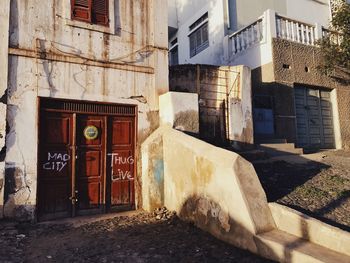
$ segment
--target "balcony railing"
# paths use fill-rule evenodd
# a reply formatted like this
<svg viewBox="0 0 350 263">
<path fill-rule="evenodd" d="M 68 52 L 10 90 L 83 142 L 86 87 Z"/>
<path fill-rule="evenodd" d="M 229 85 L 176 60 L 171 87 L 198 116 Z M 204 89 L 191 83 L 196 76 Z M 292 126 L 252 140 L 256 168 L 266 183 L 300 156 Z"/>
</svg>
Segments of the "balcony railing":
<svg viewBox="0 0 350 263">
<path fill-rule="evenodd" d="M 263 20 L 261 17 L 260 19 L 251 24 L 243 29 L 236 32 L 230 36 L 232 52 L 235 54 L 243 51 L 253 45 L 263 40 Z"/>
<path fill-rule="evenodd" d="M 324 28 L 322 28 L 322 37 L 329 37 L 331 42 L 336 45 L 340 45 L 341 41 L 342 43 L 343 36 L 338 32 Z"/>
<path fill-rule="evenodd" d="M 277 38 L 280 38 L 289 40 L 308 45 L 314 45 L 316 40 L 316 26 L 305 23 L 284 17 L 282 16 L 276 15 L 276 28 Z"/>
<path fill-rule="evenodd" d="M 266 43 L 268 43 L 270 39 L 277 38 L 284 39 L 298 43 L 308 45 L 317 45 L 317 40 L 320 40 L 324 36 L 331 34 L 331 39 L 336 43 L 341 43 L 341 35 L 338 33 L 324 28 L 319 24 L 311 24 L 296 20 L 276 14 L 274 10 L 267 10 L 259 19 L 247 26 L 228 36 L 228 42 L 229 52 L 232 56 L 240 53 L 255 45 Z"/>
</svg>

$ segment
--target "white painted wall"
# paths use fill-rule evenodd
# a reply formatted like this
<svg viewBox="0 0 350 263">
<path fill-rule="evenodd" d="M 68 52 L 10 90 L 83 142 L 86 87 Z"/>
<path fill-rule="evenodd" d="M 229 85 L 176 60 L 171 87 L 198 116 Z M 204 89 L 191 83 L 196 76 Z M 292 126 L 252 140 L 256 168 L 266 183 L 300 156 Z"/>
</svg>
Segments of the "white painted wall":
<svg viewBox="0 0 350 263">
<path fill-rule="evenodd" d="M 320 0 L 316 1 L 312 0 L 286 0 L 286 11 L 285 15 L 296 20 L 304 21 L 304 22 L 312 24 L 318 23 L 326 27 L 328 27 L 330 19 L 330 9 L 328 0 Z M 283 13 L 280 14 L 283 15 Z"/>
<path fill-rule="evenodd" d="M 171 27 L 176 28 L 178 27 L 178 23 L 177 20 L 178 19 L 177 15 L 177 11 L 176 4 L 177 0 L 168 0 L 168 26 Z"/>
<path fill-rule="evenodd" d="M 223 1 L 213 0 L 208 1 L 198 0 L 191 1 L 183 0 L 177 0 L 178 31 L 177 35 L 179 46 L 178 48 L 179 52 L 179 64 L 209 64 L 218 65 L 222 64 L 223 56 L 223 39 L 225 34 L 224 27 L 224 15 L 223 17 L 224 8 Z M 189 26 L 202 16 L 202 15 L 208 12 L 209 21 L 208 23 L 209 47 L 198 54 L 191 58 L 190 57 L 189 36 L 188 38 Z"/>
</svg>

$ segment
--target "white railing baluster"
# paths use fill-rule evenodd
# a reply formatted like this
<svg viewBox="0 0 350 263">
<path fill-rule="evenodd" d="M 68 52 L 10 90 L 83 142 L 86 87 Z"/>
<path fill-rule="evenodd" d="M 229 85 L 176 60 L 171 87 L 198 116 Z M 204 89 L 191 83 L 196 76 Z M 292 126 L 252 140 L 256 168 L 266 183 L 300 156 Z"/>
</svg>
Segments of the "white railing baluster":
<svg viewBox="0 0 350 263">
<path fill-rule="evenodd" d="M 257 25 L 257 39 L 259 43 L 262 39 L 261 34 L 261 25 L 263 24 L 258 22 Z"/>
<path fill-rule="evenodd" d="M 235 54 L 237 53 L 236 47 L 235 38 L 233 38 L 231 39 L 232 47 L 232 53 Z"/>
<path fill-rule="evenodd" d="M 286 37 L 289 41 L 290 39 L 290 26 L 289 28 L 290 24 L 288 20 L 286 20 Z"/>
<path fill-rule="evenodd" d="M 304 24 L 301 24 L 301 43 L 305 44 L 305 29 Z"/>
<path fill-rule="evenodd" d="M 240 52 L 241 50 L 240 35 L 238 35 L 236 36 L 237 44 L 237 51 Z"/>
<path fill-rule="evenodd" d="M 314 32 L 313 28 L 311 28 L 311 35 L 310 33 L 311 39 L 311 45 L 314 45 L 315 43 L 315 30 Z"/>
<path fill-rule="evenodd" d="M 292 41 L 295 41 L 296 40 L 295 35 L 295 24 L 292 20 L 291 25 L 291 35 Z"/>
<path fill-rule="evenodd" d="M 316 26 L 305 23 L 277 15 L 276 17 L 277 37 L 279 38 L 286 39 L 291 41 L 295 41 L 299 43 L 310 45 L 315 45 L 316 41 Z"/>
<path fill-rule="evenodd" d="M 255 26 L 257 25 L 253 25 L 251 28 L 250 33 L 251 37 L 251 41 L 253 45 L 256 41 L 255 34 Z"/>
<path fill-rule="evenodd" d="M 281 23 L 281 19 L 277 18 L 277 37 L 282 37 L 281 31 L 282 31 Z"/>
<path fill-rule="evenodd" d="M 229 41 L 231 41 L 231 45 L 232 53 L 235 54 L 239 53 L 262 41 L 264 39 L 263 26 L 263 17 L 260 18 L 255 22 L 244 28 L 229 36 Z"/>
</svg>

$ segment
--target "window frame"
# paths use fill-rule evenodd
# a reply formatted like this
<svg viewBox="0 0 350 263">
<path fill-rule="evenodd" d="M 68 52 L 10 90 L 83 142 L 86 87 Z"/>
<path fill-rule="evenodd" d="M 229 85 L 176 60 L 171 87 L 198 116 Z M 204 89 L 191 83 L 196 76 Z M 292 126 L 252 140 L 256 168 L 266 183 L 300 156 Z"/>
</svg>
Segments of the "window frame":
<svg viewBox="0 0 350 263">
<path fill-rule="evenodd" d="M 121 26 L 119 11 L 115 9 L 120 8 L 120 6 L 115 6 L 115 0 L 108 0 L 108 12 L 109 24 L 108 26 L 104 26 L 99 24 L 92 24 L 89 22 L 78 20 L 72 19 L 71 15 L 72 9 L 72 4 L 71 0 L 64 0 L 65 19 L 66 25 L 73 27 L 85 29 L 93 31 L 101 32 L 114 35 L 119 35 Z"/>
<path fill-rule="evenodd" d="M 203 15 L 192 24 L 189 26 L 189 30 L 190 30 L 188 34 L 189 39 L 190 55 L 190 59 L 204 50 L 209 47 L 209 23 L 208 12 L 207 12 Z M 193 47 L 192 45 L 193 41 L 195 42 Z M 204 35 L 204 31 L 206 31 L 205 36 Z"/>
<path fill-rule="evenodd" d="M 177 37 L 170 41 L 169 54 L 169 64 L 170 66 L 174 65 L 178 65 L 179 63 L 179 56 L 178 45 L 178 41 Z M 176 54 L 176 60 L 174 60 L 174 54 Z"/>
<path fill-rule="evenodd" d="M 95 12 L 93 2 L 96 1 L 100 1 L 98 0 L 87 0 L 87 4 L 88 6 L 87 8 L 83 7 L 77 8 L 76 0 L 71 0 L 71 19 L 74 20 L 86 22 L 91 24 L 104 26 L 108 27 L 110 19 L 109 18 L 109 1 L 107 0 L 99 0 L 105 2 L 103 3 L 107 5 L 106 8 L 106 13 L 103 15 L 106 16 L 106 23 L 102 23 L 94 20 L 96 16 L 97 12 Z M 86 19 L 82 17 L 77 16 L 76 17 L 74 13 L 76 9 L 84 10 L 88 14 L 88 18 Z"/>
</svg>

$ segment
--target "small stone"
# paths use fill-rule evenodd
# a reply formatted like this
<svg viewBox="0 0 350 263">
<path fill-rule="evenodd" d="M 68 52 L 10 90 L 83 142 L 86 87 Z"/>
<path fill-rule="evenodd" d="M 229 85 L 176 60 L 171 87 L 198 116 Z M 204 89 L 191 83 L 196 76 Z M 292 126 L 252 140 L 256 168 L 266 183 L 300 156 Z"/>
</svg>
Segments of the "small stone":
<svg viewBox="0 0 350 263">
<path fill-rule="evenodd" d="M 22 239 L 26 237 L 24 234 L 19 234 L 15 236 L 17 237 L 15 238 Z"/>
<path fill-rule="evenodd" d="M 160 220 L 162 217 L 159 215 L 157 215 L 156 218 L 158 220 Z"/>
<path fill-rule="evenodd" d="M 52 259 L 52 256 L 50 255 L 45 256 L 49 259 Z"/>
</svg>

